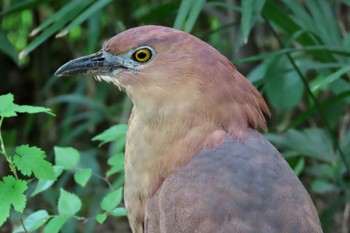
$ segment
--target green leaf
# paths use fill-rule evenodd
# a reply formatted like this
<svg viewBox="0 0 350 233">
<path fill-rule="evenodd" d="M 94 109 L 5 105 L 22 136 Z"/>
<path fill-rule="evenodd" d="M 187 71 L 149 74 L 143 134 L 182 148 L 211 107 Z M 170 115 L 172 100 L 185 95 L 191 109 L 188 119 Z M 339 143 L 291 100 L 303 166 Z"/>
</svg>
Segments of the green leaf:
<svg viewBox="0 0 350 233">
<path fill-rule="evenodd" d="M 97 11 L 104 7 L 112 1 L 113 0 L 98 0 L 100 1 L 95 1 L 90 7 L 83 12 L 81 13 L 68 25 L 60 32 L 55 36 L 57 37 L 61 37 L 66 34 L 75 27 L 79 25 L 89 18 L 93 14 Z"/>
<path fill-rule="evenodd" d="M 27 189 L 27 182 L 23 180 L 16 180 L 15 177 L 11 176 L 7 176 L 3 178 L 3 181 L 0 181 L 0 226 L 5 222 L 9 215 L 11 204 L 17 212 L 23 213 L 26 203 L 26 197 L 23 192 Z"/>
<path fill-rule="evenodd" d="M 248 39 L 249 34 L 252 28 L 256 22 L 260 17 L 261 12 L 265 3 L 265 0 L 254 1 L 252 0 L 245 0 L 243 1 L 242 2 L 242 10 L 241 31 L 241 37 L 240 41 L 246 43 Z"/>
<path fill-rule="evenodd" d="M 279 144 L 291 150 L 296 151 L 305 156 L 328 162 L 334 162 L 338 159 L 334 151 L 332 142 L 331 138 L 327 135 L 323 129 L 313 128 L 300 131 L 294 129 L 290 129 L 282 135 L 275 135 L 272 137 L 268 136 L 270 140 Z"/>
<path fill-rule="evenodd" d="M 181 4 L 176 17 L 175 22 L 173 27 L 177 29 L 182 29 L 187 32 L 191 31 L 199 15 L 206 0 L 181 0 Z"/>
<path fill-rule="evenodd" d="M 350 70 L 350 65 L 349 65 L 342 68 L 328 76 L 321 79 L 318 79 L 313 82 L 312 82 L 311 86 L 312 86 L 311 88 L 313 92 L 321 89 L 325 88 L 333 82 L 340 78 L 341 78 L 341 76 L 349 72 Z"/>
<path fill-rule="evenodd" d="M 35 196 L 35 195 L 44 191 L 53 185 L 53 184 L 61 174 L 63 170 L 63 168 L 55 165 L 56 166 L 53 166 L 54 171 L 56 179 L 54 180 L 50 180 L 40 179 L 36 187 L 31 195 L 31 197 Z"/>
<path fill-rule="evenodd" d="M 173 27 L 177 29 L 181 29 L 186 19 L 188 14 L 189 14 L 192 2 L 191 0 L 182 0 L 176 17 Z"/>
<path fill-rule="evenodd" d="M 15 49 L 8 39 L 4 31 L 0 28 L 0 51 L 7 55 L 7 56 L 11 57 L 14 62 L 17 63 L 18 63 L 17 53 Z"/>
<path fill-rule="evenodd" d="M 0 95 L 0 116 L 5 117 L 10 117 L 15 116 L 17 115 L 15 111 L 13 110 L 14 106 L 14 96 L 10 93 L 9 93 L 5 95 Z"/>
<path fill-rule="evenodd" d="M 96 217 L 96 221 L 101 224 L 106 220 L 107 216 L 108 215 L 104 213 L 102 214 L 98 214 Z"/>
<path fill-rule="evenodd" d="M 120 203 L 122 199 L 122 188 L 120 188 L 110 193 L 102 199 L 101 206 L 102 210 L 109 212 L 110 211 L 117 207 Z"/>
<path fill-rule="evenodd" d="M 342 174 L 339 174 L 338 171 L 342 169 L 338 169 L 334 164 L 323 163 L 321 164 L 316 164 L 308 167 L 306 171 L 306 172 L 312 176 L 326 180 L 337 182 Z"/>
<path fill-rule="evenodd" d="M 317 179 L 312 183 L 311 188 L 314 192 L 320 194 L 331 193 L 338 192 L 340 191 L 338 186 L 334 184 L 328 182 L 324 180 Z"/>
<path fill-rule="evenodd" d="M 58 21 L 54 24 L 51 26 L 37 37 L 22 51 L 19 54 L 19 59 L 21 59 L 23 58 L 44 42 L 51 36 L 61 28 L 67 23 L 67 20 L 63 19 L 59 21 Z"/>
<path fill-rule="evenodd" d="M 90 169 L 79 169 L 81 170 L 77 170 L 74 175 L 74 179 L 76 183 L 77 183 L 83 187 L 84 187 L 90 178 L 92 174 L 92 170 Z"/>
<path fill-rule="evenodd" d="M 58 233 L 62 227 L 66 222 L 69 218 L 69 216 L 65 215 L 59 215 L 61 216 L 56 216 L 52 218 L 46 226 L 44 232 L 45 233 Z"/>
<path fill-rule="evenodd" d="M 107 176 L 110 176 L 118 172 L 123 170 L 124 168 L 124 153 L 118 153 L 108 159 L 108 164 L 112 166 L 106 173 Z"/>
<path fill-rule="evenodd" d="M 127 216 L 126 209 L 121 207 L 117 207 L 119 208 L 116 208 L 110 211 L 109 214 L 112 214 L 110 215 L 118 217 L 121 216 Z"/>
<path fill-rule="evenodd" d="M 31 114 L 36 113 L 46 113 L 50 115 L 55 116 L 51 109 L 43 107 L 38 106 L 22 105 L 16 105 L 16 109 L 15 107 L 16 112 L 23 113 L 27 113 Z"/>
<path fill-rule="evenodd" d="M 106 143 L 118 140 L 119 139 L 125 138 L 127 130 L 127 125 L 123 124 L 119 124 L 113 126 L 96 136 L 91 140 L 96 141 L 102 141 L 102 144 L 101 142 L 100 146 Z"/>
<path fill-rule="evenodd" d="M 41 4 L 48 1 L 38 0 L 23 0 L 21 1 L 15 1 L 7 8 L 2 11 L 0 15 L 3 15 L 16 13 L 20 12 L 24 10 L 30 9 Z"/>
<path fill-rule="evenodd" d="M 245 42 L 246 43 L 251 27 L 251 22 L 252 14 L 253 4 L 256 5 L 256 1 L 250 0 L 246 0 L 242 2 L 242 16 L 241 25 L 242 35 Z"/>
<path fill-rule="evenodd" d="M 71 1 L 64 4 L 62 8 L 61 8 L 56 12 L 49 18 L 47 19 L 30 33 L 30 36 L 34 36 L 50 25 L 63 18 L 67 18 L 70 19 L 70 16 L 76 16 L 75 11 L 76 9 L 81 10 L 91 3 L 91 0 L 74 0 L 76 1 Z"/>
<path fill-rule="evenodd" d="M 58 202 L 58 211 L 60 215 L 65 215 L 72 216 L 74 215 L 81 209 L 82 203 L 79 197 L 76 195 L 72 193 L 68 192 L 63 189 L 61 189 L 60 192 L 60 194 Z"/>
<path fill-rule="evenodd" d="M 196 0 L 192 2 L 191 12 L 190 10 L 190 12 L 187 20 L 186 23 L 184 30 L 187 32 L 191 32 L 193 27 L 195 24 L 199 16 L 204 4 L 205 4 L 206 0 Z"/>
<path fill-rule="evenodd" d="M 287 111 L 297 106 L 302 98 L 304 91 L 304 86 L 302 82 L 297 73 L 293 70 L 288 72 L 288 70 L 291 70 L 286 59 L 279 56 L 267 63 L 267 71 L 264 78 L 265 84 L 266 94 L 268 99 L 271 104 L 278 112 L 282 113 Z"/>
<path fill-rule="evenodd" d="M 55 146 L 54 148 L 55 156 L 55 164 L 64 168 L 65 169 L 72 169 L 76 167 L 80 159 L 80 157 L 79 153 L 76 149 L 69 147 L 59 147 Z"/>
<path fill-rule="evenodd" d="M 27 231 L 27 232 L 31 232 L 37 229 L 47 222 L 49 218 L 49 215 L 47 211 L 45 210 L 40 210 L 31 214 L 24 220 L 24 224 Z M 17 233 L 24 232 L 23 226 L 21 226 L 17 228 L 13 233 Z"/>
<path fill-rule="evenodd" d="M 23 175 L 30 176 L 33 172 L 35 177 L 39 179 L 52 179 L 52 180 L 56 179 L 52 164 L 45 160 L 46 155 L 44 151 L 37 147 L 30 147 L 27 145 L 22 145 L 16 148 L 16 153 L 14 156 L 14 162 L 17 167 Z"/>
<path fill-rule="evenodd" d="M 52 115 L 54 115 L 50 109 L 48 108 L 40 107 L 25 105 L 20 105 L 14 104 L 14 97 L 10 92 L 9 94 L 3 95 L 0 96 L 0 104 L 1 102 L 0 109 L 0 116 L 6 117 L 10 117 L 18 115 L 15 113 L 46 113 Z"/>
</svg>

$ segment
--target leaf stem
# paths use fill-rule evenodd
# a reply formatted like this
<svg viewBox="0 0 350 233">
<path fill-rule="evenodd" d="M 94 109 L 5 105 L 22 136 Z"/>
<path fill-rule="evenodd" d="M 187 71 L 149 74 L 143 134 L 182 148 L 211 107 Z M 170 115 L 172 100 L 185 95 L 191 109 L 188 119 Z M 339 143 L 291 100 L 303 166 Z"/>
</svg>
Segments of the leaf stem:
<svg viewBox="0 0 350 233">
<path fill-rule="evenodd" d="M 1 131 L 2 124 L 4 119 L 4 117 L 1 117 L 0 120 L 0 153 L 4 155 L 7 161 L 11 164 L 12 162 L 11 158 L 7 155 L 5 147 L 2 136 Z"/>
<path fill-rule="evenodd" d="M 1 117 L 0 120 L 0 154 L 4 155 L 4 156 L 9 164 L 10 169 L 11 171 L 14 175 L 17 180 L 18 180 L 18 177 L 16 167 L 13 162 L 11 157 L 7 154 L 6 150 L 2 136 L 1 129 L 4 118 L 5 117 Z"/>
</svg>

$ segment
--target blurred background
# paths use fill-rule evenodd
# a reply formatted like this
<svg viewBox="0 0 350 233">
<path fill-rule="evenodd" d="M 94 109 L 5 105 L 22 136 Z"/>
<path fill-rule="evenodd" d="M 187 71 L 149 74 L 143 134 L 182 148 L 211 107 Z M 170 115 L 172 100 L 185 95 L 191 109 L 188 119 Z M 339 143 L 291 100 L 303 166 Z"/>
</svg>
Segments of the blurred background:
<svg viewBox="0 0 350 233">
<path fill-rule="evenodd" d="M 350 82 L 350 0 L 283 0 L 279 1 L 269 0 L 173 0 L 70 0 L 0 0 L 0 94 L 13 93 L 16 103 L 49 107 L 55 112 L 56 117 L 43 114 L 33 115 L 23 115 L 5 120 L 1 130 L 8 149 L 21 144 L 35 145 L 46 151 L 49 161 L 53 161 L 53 146 L 70 146 L 79 150 L 81 157 L 79 166 L 93 169 L 93 175 L 85 187 L 81 187 L 72 181 L 72 173 L 64 172 L 54 184 L 40 194 L 28 197 L 24 217 L 39 209 L 44 209 L 54 215 L 57 211 L 57 200 L 61 186 L 78 195 L 84 204 L 79 214 L 82 218 L 71 218 L 63 227 L 61 232 L 129 232 L 126 218 L 109 216 L 101 226 L 94 218 L 98 213 L 101 200 L 108 190 L 120 187 L 123 183 L 123 173 L 119 172 L 106 174 L 113 165 L 111 159 L 116 153 L 120 155 L 117 162 L 123 161 L 124 138 L 101 146 L 92 138 L 112 126 L 127 123 L 132 106 L 130 100 L 116 88 L 103 82 L 99 83 L 89 76 L 64 78 L 59 78 L 52 76 L 59 66 L 72 59 L 98 51 L 107 39 L 126 29 L 140 25 L 153 24 L 173 27 L 189 32 L 210 44 L 231 60 L 246 77 L 261 91 L 272 111 L 272 117 L 268 121 L 269 130 L 265 135 L 283 154 L 310 193 L 316 205 L 325 232 L 350 233 Z M 11 232 L 20 225 L 18 214 L 12 213 L 9 220 L 0 228 L 0 232 Z M 6 160 L 0 156 L 0 178 L 10 173 Z M 27 192 L 33 192 L 34 185 Z M 37 232 L 43 232 L 41 227 Z"/>
</svg>

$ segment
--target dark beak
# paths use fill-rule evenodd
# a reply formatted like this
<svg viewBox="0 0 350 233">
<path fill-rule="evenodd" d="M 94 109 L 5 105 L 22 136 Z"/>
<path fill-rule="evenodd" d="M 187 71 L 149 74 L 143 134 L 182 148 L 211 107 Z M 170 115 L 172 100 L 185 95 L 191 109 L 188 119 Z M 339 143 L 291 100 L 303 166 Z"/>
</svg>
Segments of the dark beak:
<svg viewBox="0 0 350 233">
<path fill-rule="evenodd" d="M 81 74 L 104 75 L 111 74 L 114 70 L 122 68 L 127 68 L 123 64 L 125 63 L 121 57 L 112 55 L 104 51 L 99 52 L 86 56 L 75 59 L 68 62 L 62 66 L 55 72 L 54 76 L 67 76 Z"/>
</svg>

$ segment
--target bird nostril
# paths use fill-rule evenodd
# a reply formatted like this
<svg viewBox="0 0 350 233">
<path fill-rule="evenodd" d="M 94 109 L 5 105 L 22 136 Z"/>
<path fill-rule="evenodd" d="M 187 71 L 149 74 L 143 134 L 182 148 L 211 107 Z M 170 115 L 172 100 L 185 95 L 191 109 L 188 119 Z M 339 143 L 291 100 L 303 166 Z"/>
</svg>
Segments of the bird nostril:
<svg viewBox="0 0 350 233">
<path fill-rule="evenodd" d="M 106 59 L 100 55 L 100 56 L 95 57 L 90 60 L 92 61 L 103 61 Z"/>
<path fill-rule="evenodd" d="M 103 61 L 106 59 L 102 57 L 97 57 L 90 60 L 93 61 L 99 61 L 97 62 L 102 61 Z"/>
<path fill-rule="evenodd" d="M 98 62 L 105 61 L 105 57 L 104 59 L 103 54 L 104 53 L 98 52 L 96 55 L 91 58 L 91 61 L 95 61 Z"/>
</svg>

